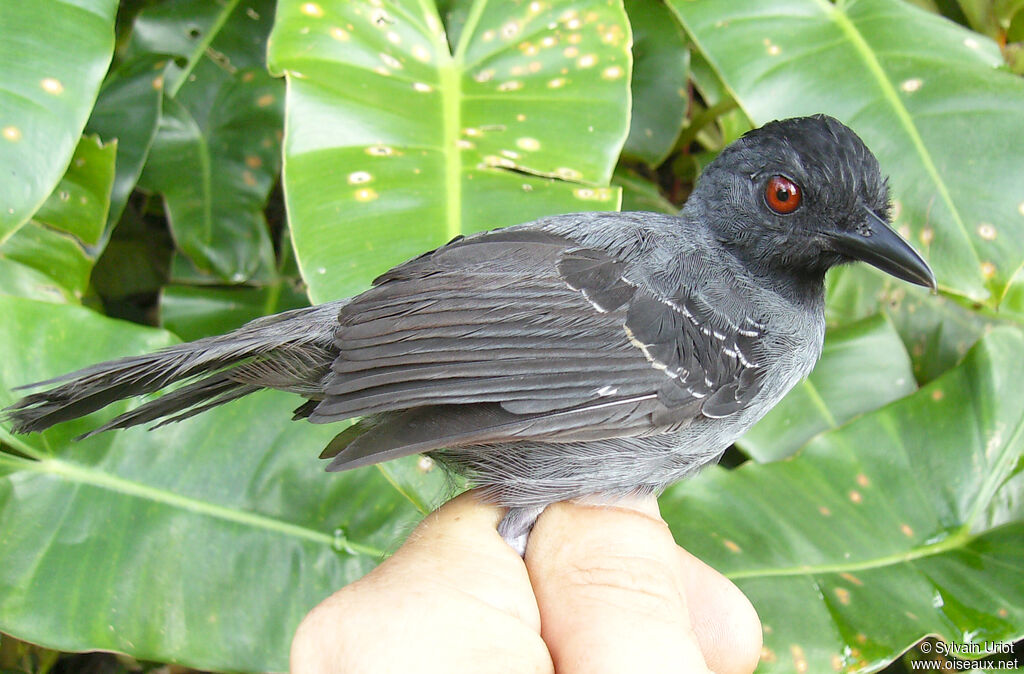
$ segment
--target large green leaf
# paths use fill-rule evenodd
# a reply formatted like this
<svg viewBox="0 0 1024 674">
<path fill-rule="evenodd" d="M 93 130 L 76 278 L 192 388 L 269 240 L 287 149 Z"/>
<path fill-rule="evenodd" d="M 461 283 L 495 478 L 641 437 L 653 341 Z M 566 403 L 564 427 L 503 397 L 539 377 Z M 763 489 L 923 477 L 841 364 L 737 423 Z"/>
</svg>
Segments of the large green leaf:
<svg viewBox="0 0 1024 674">
<path fill-rule="evenodd" d="M 160 298 L 160 316 L 161 326 L 188 340 L 224 333 L 258 317 L 309 305 L 306 296 L 298 286 L 292 284 L 286 279 L 280 279 L 277 283 L 262 287 L 211 288 L 185 285 L 167 285 L 162 288 Z"/>
<path fill-rule="evenodd" d="M 300 618 L 325 596 L 369 570 L 400 541 L 425 508 L 435 505 L 444 483 L 436 470 L 424 476 L 416 459 L 340 475 L 327 475 L 315 455 L 339 428 L 291 422 L 289 412 L 299 400 L 283 393 L 257 394 L 186 422 L 150 432 L 141 429 L 105 434 L 74 444 L 70 438 L 95 425 L 98 416 L 61 425 L 40 435 L 14 436 L 0 430 L 0 631 L 59 650 L 115 650 L 135 656 L 224 671 L 286 671 L 289 640 Z M 12 401 L 11 387 L 117 355 L 146 351 L 170 343 L 168 333 L 111 320 L 72 305 L 44 305 L 24 299 L 0 297 L 0 406 Z"/>
<path fill-rule="evenodd" d="M 826 112 L 850 124 L 877 154 L 885 171 L 891 175 L 896 207 L 896 223 L 928 257 L 942 289 L 995 307 L 1024 277 L 1016 275 L 1024 260 L 1024 197 L 1020 189 L 1019 157 L 1024 155 L 1024 134 L 1020 133 L 1024 96 L 1024 81 L 1003 70 L 999 48 L 987 38 L 910 5 L 890 0 L 856 0 L 835 4 L 822 0 L 782 0 L 770 3 L 748 0 L 729 2 L 669 0 L 691 36 L 750 117 L 758 124 L 777 118 Z"/>
<path fill-rule="evenodd" d="M 111 194 L 110 210 L 107 217 L 107 235 L 119 220 L 129 197 L 141 174 L 157 131 L 166 78 L 172 62 L 163 54 L 146 54 L 122 63 L 106 77 L 86 126 L 87 132 L 97 134 L 106 141 L 117 140 L 116 176 Z"/>
<path fill-rule="evenodd" d="M 362 289 L 372 275 L 463 233 L 522 222 L 547 214 L 618 207 L 618 189 L 606 187 L 628 127 L 630 55 L 630 32 L 621 4 L 613 0 L 572 0 L 561 3 L 477 0 L 467 9 L 453 54 L 433 3 L 422 0 L 398 0 L 375 3 L 281 1 L 270 46 L 270 67 L 288 77 L 284 186 L 297 257 L 314 302 L 341 297 Z"/>
<path fill-rule="evenodd" d="M 750 462 L 731 472 L 713 467 L 696 478 L 670 489 L 661 503 L 677 541 L 735 581 L 753 602 L 765 628 L 761 672 L 875 671 L 927 634 L 955 643 L 1009 642 L 1024 636 L 1024 511 L 1021 507 L 1020 467 L 1024 452 L 1023 335 L 1015 329 L 997 329 L 980 342 L 956 368 L 913 395 L 816 438 L 791 460 L 765 464 Z"/>
<path fill-rule="evenodd" d="M 99 244 L 107 217 L 115 168 L 116 143 L 104 145 L 95 137 L 82 137 L 66 173 L 54 191 L 29 222 L 0 245 L 0 294 L 28 297 L 45 301 L 80 301 L 87 288 L 90 274 L 100 250 Z"/>
<path fill-rule="evenodd" d="M 810 376 L 801 382 L 772 410 L 736 443 L 743 451 L 759 461 L 777 460 L 791 455 L 814 436 L 824 431 L 836 428 L 858 415 L 878 408 L 913 392 L 917 388 L 909 357 L 895 328 L 885 316 L 878 315 L 832 330 L 827 334 L 822 355 Z"/>
<path fill-rule="evenodd" d="M 6 240 L 34 213 L 53 190 L 67 168 L 112 55 L 114 43 L 114 17 L 118 3 L 114 0 L 37 0 L 33 2 L 0 2 L 0 176 L 0 243 Z"/>
<path fill-rule="evenodd" d="M 1000 325 L 1024 327 L 1024 317 L 1002 309 L 997 312 L 986 311 L 982 305 L 965 306 L 954 297 L 935 296 L 925 289 L 907 284 L 864 265 L 853 265 L 832 271 L 829 277 L 826 315 L 830 325 L 839 325 L 871 315 L 881 308 L 892 320 L 911 356 L 914 374 L 918 381 L 930 381 L 958 363 L 973 344 L 991 328 Z"/>
<path fill-rule="evenodd" d="M 689 97 L 687 88 L 689 53 L 684 35 L 676 19 L 661 0 L 626 0 L 625 4 L 633 35 L 632 109 L 629 134 L 623 148 L 623 153 L 640 159 L 652 167 L 661 164 L 673 148 L 686 117 L 685 113 Z"/>
<path fill-rule="evenodd" d="M 164 98 L 159 128 L 139 183 L 144 188 L 163 194 L 176 245 L 201 272 L 235 284 L 255 276 L 272 248 L 262 210 L 280 167 L 279 140 L 282 125 L 283 86 L 266 73 L 261 61 L 270 24 L 272 2 L 265 0 L 254 3 L 207 3 L 189 0 L 157 6 L 137 18 L 135 31 L 139 36 L 132 53 L 159 53 L 159 48 L 188 51 L 185 70 L 175 68 L 168 74 L 170 95 Z"/>
</svg>

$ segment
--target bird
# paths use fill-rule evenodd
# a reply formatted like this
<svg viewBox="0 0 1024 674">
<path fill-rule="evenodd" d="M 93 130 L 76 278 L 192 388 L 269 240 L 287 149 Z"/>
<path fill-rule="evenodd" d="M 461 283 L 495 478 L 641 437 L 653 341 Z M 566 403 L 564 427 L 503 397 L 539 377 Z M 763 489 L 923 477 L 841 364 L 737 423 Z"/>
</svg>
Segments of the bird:
<svg viewBox="0 0 1024 674">
<path fill-rule="evenodd" d="M 705 169 L 680 213 L 590 212 L 543 217 L 527 223 L 460 237 L 391 269 L 354 297 L 256 319 L 229 333 L 98 364 L 21 388 L 50 387 L 24 396 L 4 411 L 14 433 L 34 432 L 93 412 L 115 401 L 183 384 L 114 418 L 86 435 L 148 423 L 179 421 L 265 388 L 289 391 L 306 399 L 293 416 L 319 424 L 357 420 L 340 431 L 322 452 L 328 471 L 346 470 L 423 452 L 479 489 L 483 499 L 508 508 L 497 532 L 522 555 L 532 526 L 547 504 L 576 498 L 656 494 L 713 461 L 811 372 L 824 347 L 824 273 L 835 266 L 862 260 L 899 279 L 936 290 L 935 276 L 923 258 L 890 227 L 890 189 L 876 157 L 852 130 L 834 118 L 820 115 L 772 121 L 730 143 Z"/>
</svg>

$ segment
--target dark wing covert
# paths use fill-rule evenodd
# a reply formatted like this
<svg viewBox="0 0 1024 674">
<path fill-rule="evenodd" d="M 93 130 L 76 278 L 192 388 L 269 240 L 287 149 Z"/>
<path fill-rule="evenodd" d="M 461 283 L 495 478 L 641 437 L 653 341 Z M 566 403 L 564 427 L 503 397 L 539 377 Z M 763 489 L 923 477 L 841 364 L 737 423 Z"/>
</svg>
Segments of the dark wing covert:
<svg viewBox="0 0 1024 674">
<path fill-rule="evenodd" d="M 583 248 L 570 239 L 539 230 L 511 229 L 460 239 L 391 270 L 376 280 L 374 287 L 342 307 L 333 343 L 339 352 L 325 381 L 325 396 L 309 414 L 311 422 L 324 423 L 360 416 L 365 418 L 338 436 L 321 456 L 335 456 L 330 469 L 340 470 L 443 447 L 527 439 L 576 441 L 646 433 L 662 427 L 683 426 L 697 416 L 722 417 L 741 409 L 760 389 L 756 344 L 761 326 L 753 319 L 731 320 L 699 297 L 662 298 L 627 278 L 625 264 L 601 250 Z"/>
</svg>

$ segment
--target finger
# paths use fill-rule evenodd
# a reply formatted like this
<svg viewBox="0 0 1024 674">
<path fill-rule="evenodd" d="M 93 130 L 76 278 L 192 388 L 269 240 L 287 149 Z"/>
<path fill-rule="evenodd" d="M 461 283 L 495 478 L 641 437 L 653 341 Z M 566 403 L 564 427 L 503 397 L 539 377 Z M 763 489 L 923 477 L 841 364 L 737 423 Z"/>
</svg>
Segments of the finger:
<svg viewBox="0 0 1024 674">
<path fill-rule="evenodd" d="M 762 646 L 762 630 L 756 611 L 747 598 L 730 580 L 682 548 L 677 550 L 690 617 L 700 647 L 708 667 L 718 674 L 748 674 L 754 671 L 759 660 Z"/>
<path fill-rule="evenodd" d="M 316 607 L 301 624 L 292 643 L 291 671 L 296 674 L 318 674 L 362 672 L 550 672 L 554 669 L 539 633 L 540 618 L 523 561 L 497 535 L 495 527 L 503 512 L 498 508 L 479 503 L 472 493 L 459 497 L 426 518 L 402 547 L 390 558 L 362 579 L 340 590 Z"/>
<path fill-rule="evenodd" d="M 693 673 L 709 671 L 691 622 L 678 550 L 665 523 L 659 517 L 654 497 L 608 506 L 562 503 L 547 507 L 532 531 L 525 560 L 540 611 L 543 635 L 558 674 L 592 673 L 596 674 L 640 671 Z"/>
</svg>

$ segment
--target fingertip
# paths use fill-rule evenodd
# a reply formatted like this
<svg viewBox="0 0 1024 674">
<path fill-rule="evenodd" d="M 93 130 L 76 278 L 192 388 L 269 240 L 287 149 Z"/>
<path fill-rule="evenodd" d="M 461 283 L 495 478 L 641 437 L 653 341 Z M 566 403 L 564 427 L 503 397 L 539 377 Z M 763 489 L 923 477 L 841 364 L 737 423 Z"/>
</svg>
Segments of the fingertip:
<svg viewBox="0 0 1024 674">
<path fill-rule="evenodd" d="M 718 674 L 748 674 L 755 670 L 760 659 L 763 644 L 762 627 L 758 614 L 746 595 L 730 580 L 681 547 L 677 552 L 688 602 L 691 621 L 702 651 L 709 667 Z"/>
<path fill-rule="evenodd" d="M 535 525 L 525 557 L 541 615 L 542 632 L 558 671 L 570 674 L 629 671 L 702 672 L 707 670 L 690 623 L 675 545 L 667 526 L 648 501 L 594 505 L 592 500 L 582 503 L 559 503 L 548 507 Z"/>
</svg>

